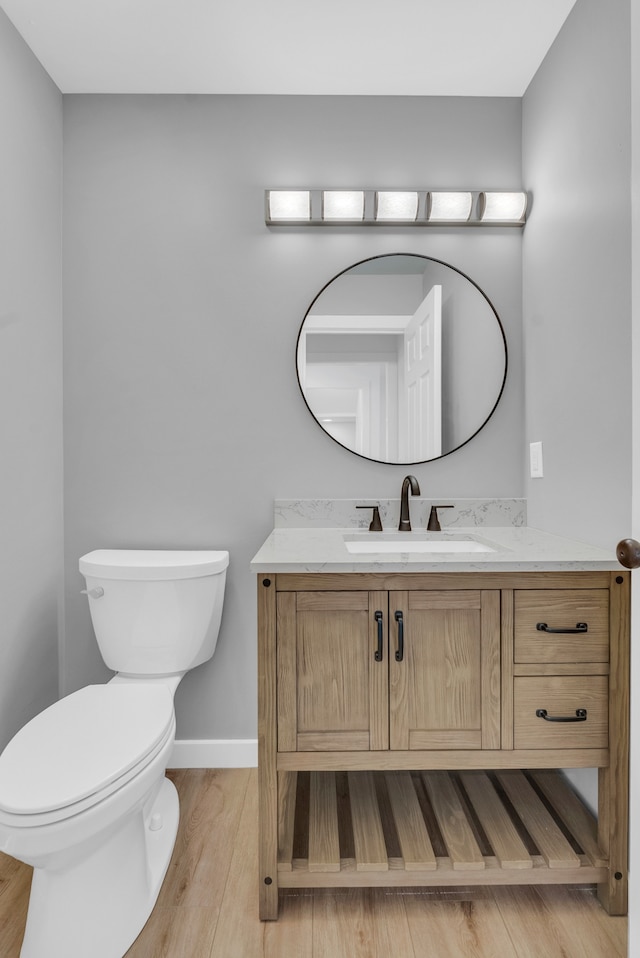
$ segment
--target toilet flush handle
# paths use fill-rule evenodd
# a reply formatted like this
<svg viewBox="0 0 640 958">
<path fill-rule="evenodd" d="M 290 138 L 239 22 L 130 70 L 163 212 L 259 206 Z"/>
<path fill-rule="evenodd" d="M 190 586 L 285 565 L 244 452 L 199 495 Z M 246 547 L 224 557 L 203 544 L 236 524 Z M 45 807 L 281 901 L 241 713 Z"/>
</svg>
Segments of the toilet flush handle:
<svg viewBox="0 0 640 958">
<path fill-rule="evenodd" d="M 95 587 L 89 590 L 85 589 L 81 590 L 81 594 L 85 594 L 92 598 L 96 599 L 101 598 L 104 594 L 104 589 L 101 587 Z"/>
</svg>

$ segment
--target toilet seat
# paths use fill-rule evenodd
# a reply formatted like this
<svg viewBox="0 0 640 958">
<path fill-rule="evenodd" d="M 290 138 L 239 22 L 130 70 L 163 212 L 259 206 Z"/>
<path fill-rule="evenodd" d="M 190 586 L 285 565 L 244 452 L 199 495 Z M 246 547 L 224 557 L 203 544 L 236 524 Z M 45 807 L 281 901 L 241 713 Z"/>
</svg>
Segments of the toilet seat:
<svg viewBox="0 0 640 958">
<path fill-rule="evenodd" d="M 11 741 L 0 758 L 0 819 L 18 826 L 36 826 L 68 818 L 97 803 L 129 781 L 151 762 L 175 731 L 173 700 L 170 690 L 166 686 L 140 683 L 111 683 L 86 687 L 62 699 L 32 719 Z"/>
</svg>

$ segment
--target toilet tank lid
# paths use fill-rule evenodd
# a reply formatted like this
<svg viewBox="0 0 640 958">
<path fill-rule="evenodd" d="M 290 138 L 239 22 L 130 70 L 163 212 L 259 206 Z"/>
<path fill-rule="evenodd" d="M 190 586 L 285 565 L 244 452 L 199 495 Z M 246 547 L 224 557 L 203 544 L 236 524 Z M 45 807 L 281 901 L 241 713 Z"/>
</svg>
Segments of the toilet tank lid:
<svg viewBox="0 0 640 958">
<path fill-rule="evenodd" d="M 225 570 L 229 563 L 229 552 L 222 550 L 135 550 L 101 549 L 90 552 L 79 559 L 79 570 L 83 575 L 109 579 L 128 580 L 163 580 L 201 577 L 219 573 Z"/>
</svg>

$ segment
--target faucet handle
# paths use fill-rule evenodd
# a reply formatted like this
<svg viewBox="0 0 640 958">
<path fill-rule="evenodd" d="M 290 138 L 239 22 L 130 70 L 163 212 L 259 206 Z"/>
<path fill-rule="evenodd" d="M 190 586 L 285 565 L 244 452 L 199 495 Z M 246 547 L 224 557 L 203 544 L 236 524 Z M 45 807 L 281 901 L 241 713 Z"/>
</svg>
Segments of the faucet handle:
<svg viewBox="0 0 640 958">
<path fill-rule="evenodd" d="M 379 511 L 379 505 L 375 504 L 371 505 L 357 505 L 356 508 L 363 509 L 373 509 L 372 520 L 369 526 L 369 531 L 383 531 L 383 528 Z"/>
<path fill-rule="evenodd" d="M 432 505 L 431 508 L 427 527 L 427 531 L 441 532 L 441 527 L 437 511 L 438 509 L 447 508 L 453 508 L 453 505 Z"/>
</svg>

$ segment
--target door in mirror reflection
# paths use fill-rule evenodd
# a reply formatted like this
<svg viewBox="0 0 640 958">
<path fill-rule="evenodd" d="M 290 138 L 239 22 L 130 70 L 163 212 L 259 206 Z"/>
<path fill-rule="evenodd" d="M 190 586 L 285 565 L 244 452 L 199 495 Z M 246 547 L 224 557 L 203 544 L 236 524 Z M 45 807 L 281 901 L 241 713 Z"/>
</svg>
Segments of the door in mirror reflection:
<svg viewBox="0 0 640 958">
<path fill-rule="evenodd" d="M 427 461 L 445 455 L 467 442 L 488 420 L 501 394 L 506 373 L 506 347 L 502 327 L 491 304 L 479 288 L 458 270 L 437 260 L 413 254 L 394 254 L 366 260 L 340 273 L 314 298 L 300 329 L 297 350 L 298 377 L 305 401 L 318 423 L 337 442 L 359 455 L 382 462 L 407 463 Z"/>
<path fill-rule="evenodd" d="M 403 357 L 401 381 L 399 388 L 398 454 L 399 460 L 422 461 L 439 457 L 441 453 L 442 421 L 441 386 L 441 318 L 442 286 L 433 286 L 421 302 L 413 316 L 409 318 L 403 332 L 402 353 Z"/>
</svg>

